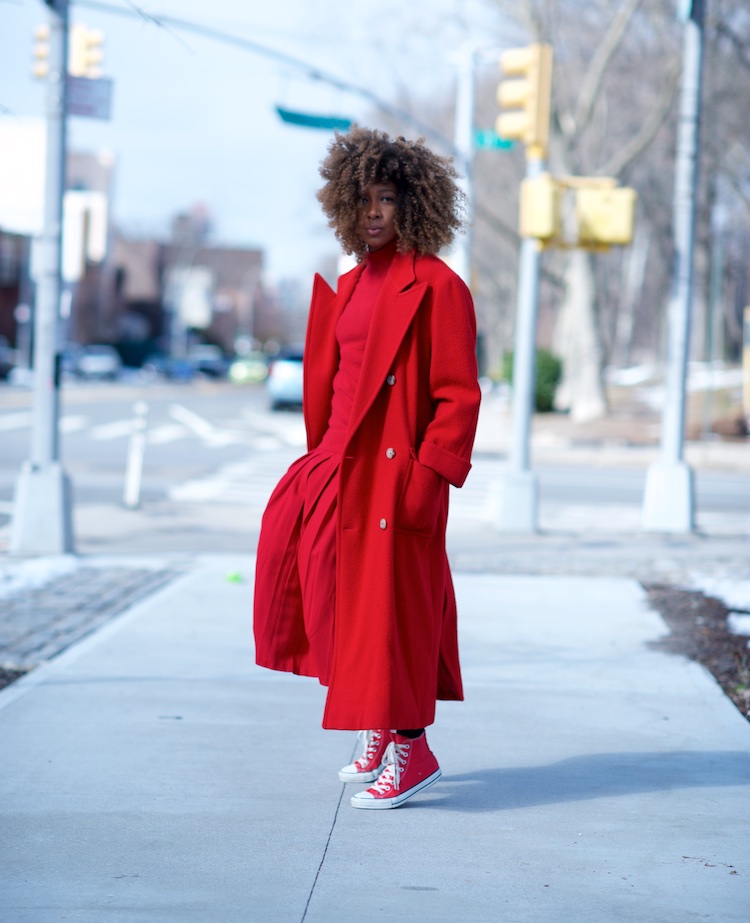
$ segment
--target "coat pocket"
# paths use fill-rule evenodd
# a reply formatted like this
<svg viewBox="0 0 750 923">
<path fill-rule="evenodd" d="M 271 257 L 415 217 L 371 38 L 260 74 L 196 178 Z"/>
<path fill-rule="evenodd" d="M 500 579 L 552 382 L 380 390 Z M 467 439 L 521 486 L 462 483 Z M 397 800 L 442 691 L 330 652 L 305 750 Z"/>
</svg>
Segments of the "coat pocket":
<svg viewBox="0 0 750 923">
<path fill-rule="evenodd" d="M 442 504 L 444 479 L 430 468 L 419 463 L 412 449 L 396 513 L 396 528 L 400 530 L 431 535 L 435 532 Z"/>
</svg>

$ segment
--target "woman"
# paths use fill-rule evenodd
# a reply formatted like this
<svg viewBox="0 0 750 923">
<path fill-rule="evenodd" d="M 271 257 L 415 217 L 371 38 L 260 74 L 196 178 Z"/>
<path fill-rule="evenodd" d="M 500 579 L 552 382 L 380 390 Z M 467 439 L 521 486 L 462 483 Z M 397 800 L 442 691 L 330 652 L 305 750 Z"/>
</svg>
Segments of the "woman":
<svg viewBox="0 0 750 923">
<path fill-rule="evenodd" d="M 351 798 L 353 807 L 378 809 L 398 806 L 439 779 L 440 769 L 423 730 L 434 721 L 436 699 L 463 699 L 457 646 L 456 605 L 445 545 L 449 484 L 460 487 L 468 474 L 480 398 L 475 355 L 476 330 L 472 299 L 464 283 L 436 255 L 460 226 L 460 195 L 451 164 L 421 144 L 355 126 L 348 134 L 336 136 L 320 169 L 325 185 L 317 196 L 344 250 L 355 255 L 359 265 L 340 278 L 336 294 L 316 275 L 304 354 L 304 412 L 309 452 L 292 466 L 274 491 L 264 515 L 257 555 L 255 606 L 256 660 L 261 666 L 316 677 L 328 688 L 323 727 L 360 730 L 365 741 L 362 757 L 339 772 L 341 780 L 375 784 Z"/>
</svg>

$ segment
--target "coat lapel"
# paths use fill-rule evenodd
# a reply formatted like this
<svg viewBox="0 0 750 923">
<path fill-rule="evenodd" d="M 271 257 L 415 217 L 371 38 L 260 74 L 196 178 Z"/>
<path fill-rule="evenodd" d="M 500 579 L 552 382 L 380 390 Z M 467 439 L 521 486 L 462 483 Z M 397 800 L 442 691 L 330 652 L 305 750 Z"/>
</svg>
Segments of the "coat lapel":
<svg viewBox="0 0 750 923">
<path fill-rule="evenodd" d="M 315 276 L 304 354 L 303 374 L 304 378 L 303 396 L 308 443 L 308 448 L 315 448 L 323 437 L 330 416 L 333 380 L 338 368 L 339 354 L 335 330 L 337 322 L 355 287 L 365 264 L 360 264 L 339 279 L 338 290 L 336 294 L 319 274 Z"/>
<path fill-rule="evenodd" d="M 375 399 L 389 372 L 399 347 L 424 296 L 427 284 L 413 285 L 416 278 L 414 264 L 416 255 L 412 252 L 407 254 L 396 253 L 373 311 L 363 362 L 353 403 L 348 436 L 352 436 Z"/>
</svg>

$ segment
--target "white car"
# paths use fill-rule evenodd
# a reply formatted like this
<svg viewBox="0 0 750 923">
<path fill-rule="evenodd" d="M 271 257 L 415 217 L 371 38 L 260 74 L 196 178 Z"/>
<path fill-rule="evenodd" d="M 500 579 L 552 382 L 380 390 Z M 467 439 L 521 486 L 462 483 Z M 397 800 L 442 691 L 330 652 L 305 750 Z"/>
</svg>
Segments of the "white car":
<svg viewBox="0 0 750 923">
<path fill-rule="evenodd" d="M 266 385 L 270 400 L 271 410 L 293 407 L 301 407 L 302 403 L 303 381 L 303 357 L 301 349 L 285 349 L 271 360 Z"/>
<path fill-rule="evenodd" d="M 74 372 L 79 378 L 100 380 L 104 379 L 116 380 L 121 372 L 122 364 L 119 354 L 112 346 L 103 344 L 86 346 L 82 348 L 75 358 Z"/>
</svg>

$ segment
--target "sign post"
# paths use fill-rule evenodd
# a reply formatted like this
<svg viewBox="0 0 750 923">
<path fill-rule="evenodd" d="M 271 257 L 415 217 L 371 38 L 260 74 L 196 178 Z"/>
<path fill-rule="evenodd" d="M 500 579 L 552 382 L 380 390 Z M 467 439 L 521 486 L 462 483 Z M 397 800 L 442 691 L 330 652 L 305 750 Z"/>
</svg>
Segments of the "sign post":
<svg viewBox="0 0 750 923">
<path fill-rule="evenodd" d="M 674 186 L 674 259 L 668 313 L 668 350 L 665 374 L 665 397 L 662 416 L 661 439 L 661 458 L 648 468 L 642 512 L 642 524 L 645 531 L 686 533 L 694 530 L 694 485 L 693 472 L 683 459 L 685 420 L 686 375 L 690 336 L 693 283 L 693 255 L 695 230 L 696 194 L 702 74 L 704 0 L 693 0 L 689 5 L 689 17 L 684 27 L 683 66 Z"/>
<path fill-rule="evenodd" d="M 60 313 L 62 246 L 62 209 L 65 184 L 68 27 L 68 0 L 56 0 L 50 4 L 49 71 L 47 78 L 47 135 L 44 219 L 42 234 L 36 241 L 36 295 L 34 325 L 34 373 L 31 457 L 22 467 L 16 487 L 10 549 L 14 554 L 59 554 L 73 552 L 72 506 L 70 482 L 60 463 L 58 437 L 60 365 L 58 325 Z"/>
</svg>

